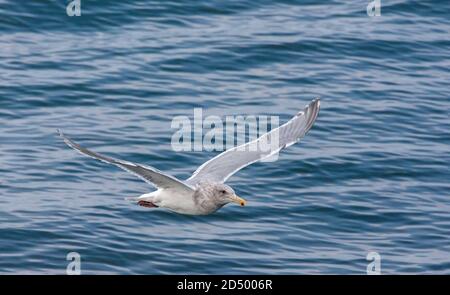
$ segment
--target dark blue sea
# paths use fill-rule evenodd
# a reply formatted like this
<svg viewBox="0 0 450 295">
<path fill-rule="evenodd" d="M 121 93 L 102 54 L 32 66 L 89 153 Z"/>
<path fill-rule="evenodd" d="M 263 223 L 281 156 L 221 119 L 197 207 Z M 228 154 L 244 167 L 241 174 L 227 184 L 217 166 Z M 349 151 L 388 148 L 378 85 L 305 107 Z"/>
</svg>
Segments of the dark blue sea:
<svg viewBox="0 0 450 295">
<path fill-rule="evenodd" d="M 370 17 L 365 10 L 370 1 L 143 1 L 81 0 L 81 16 L 67 16 L 66 7 L 70 1 L 30 1 L 0 0 L 0 274 L 66 274 L 68 252 L 77 252 L 81 257 L 81 274 L 367 274 L 369 252 L 378 252 L 382 274 L 450 274 L 450 1 L 381 0 L 381 16 Z M 202 108 L 206 115 L 276 115 L 285 123 L 315 97 L 321 97 L 321 110 L 315 125 L 303 140 L 283 151 L 276 162 L 253 164 L 234 175 L 227 183 L 249 202 L 244 208 L 230 204 L 210 216 L 184 216 L 159 208 L 142 208 L 124 200 L 154 190 L 150 185 L 116 167 L 82 156 L 66 146 L 56 132 L 58 127 L 82 145 L 107 155 L 152 166 L 185 180 L 198 166 L 220 152 L 216 151 L 174 151 L 170 143 L 175 130 L 170 125 L 175 116 L 193 117 L 194 108 Z"/>
</svg>

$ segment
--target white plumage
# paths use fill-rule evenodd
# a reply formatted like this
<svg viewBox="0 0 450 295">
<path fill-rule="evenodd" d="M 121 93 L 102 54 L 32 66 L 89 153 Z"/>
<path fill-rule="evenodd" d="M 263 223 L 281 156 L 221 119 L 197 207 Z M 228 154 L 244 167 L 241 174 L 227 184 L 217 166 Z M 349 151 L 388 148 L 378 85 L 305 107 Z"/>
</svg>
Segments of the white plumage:
<svg viewBox="0 0 450 295">
<path fill-rule="evenodd" d="M 145 181 L 154 185 L 158 190 L 131 199 L 143 207 L 163 207 L 182 214 L 199 215 L 204 215 L 213 213 L 229 202 L 235 202 L 244 207 L 246 201 L 235 194 L 232 188 L 223 183 L 232 175 L 246 166 L 269 157 L 283 149 L 297 142 L 310 130 L 318 115 L 321 101 L 317 98 L 308 105 L 288 122 L 277 128 L 244 145 L 230 149 L 222 153 L 201 165 L 188 180 L 183 181 L 162 172 L 152 167 L 108 157 L 94 152 L 82 147 L 67 137 L 58 130 L 65 143 L 82 154 L 117 166 L 137 176 Z M 276 135 L 278 139 L 277 146 L 272 150 L 260 149 L 261 143 Z"/>
</svg>

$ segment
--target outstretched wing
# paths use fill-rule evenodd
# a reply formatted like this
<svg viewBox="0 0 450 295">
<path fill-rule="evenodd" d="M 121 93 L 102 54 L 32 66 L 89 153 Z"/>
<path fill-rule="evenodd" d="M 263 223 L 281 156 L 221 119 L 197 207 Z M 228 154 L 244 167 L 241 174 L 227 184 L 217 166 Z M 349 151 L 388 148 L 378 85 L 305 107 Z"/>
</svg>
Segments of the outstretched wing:
<svg viewBox="0 0 450 295">
<path fill-rule="evenodd" d="M 285 124 L 261 136 L 257 139 L 240 146 L 230 149 L 222 153 L 201 165 L 186 182 L 187 184 L 194 185 L 201 181 L 205 180 L 217 182 L 225 182 L 228 178 L 241 169 L 253 163 L 267 158 L 277 153 L 281 150 L 297 142 L 310 130 L 318 115 L 320 107 L 320 99 L 316 98 L 300 112 Z M 274 148 L 266 149 L 261 148 L 262 144 L 277 138 L 278 134 L 278 142 Z"/>
<path fill-rule="evenodd" d="M 82 147 L 63 134 L 59 129 L 58 131 L 59 135 L 63 138 L 64 142 L 70 147 L 74 149 L 82 154 L 99 160 L 108 163 L 113 164 L 135 175 L 148 183 L 149 183 L 160 189 L 175 188 L 182 188 L 192 190 L 190 187 L 183 182 L 152 167 L 112 158 L 108 157 L 102 155 Z"/>
</svg>

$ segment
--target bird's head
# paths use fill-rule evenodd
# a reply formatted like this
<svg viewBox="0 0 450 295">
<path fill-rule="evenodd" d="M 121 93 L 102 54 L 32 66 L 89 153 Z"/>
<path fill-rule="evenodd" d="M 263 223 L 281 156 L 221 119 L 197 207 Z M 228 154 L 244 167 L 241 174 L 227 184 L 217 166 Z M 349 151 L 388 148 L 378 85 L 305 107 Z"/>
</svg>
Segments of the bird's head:
<svg viewBox="0 0 450 295">
<path fill-rule="evenodd" d="M 225 184 L 219 183 L 215 183 L 213 186 L 213 194 L 216 201 L 224 205 L 233 202 L 239 204 L 240 206 L 244 206 L 246 205 L 246 201 L 237 195 L 231 187 Z"/>
<path fill-rule="evenodd" d="M 203 181 L 198 184 L 194 197 L 198 202 L 203 203 L 204 200 L 206 204 L 214 204 L 214 207 L 220 208 L 220 207 L 232 202 L 239 204 L 241 206 L 246 206 L 246 201 L 238 196 L 236 194 L 232 188 L 226 184 L 206 181 Z"/>
</svg>

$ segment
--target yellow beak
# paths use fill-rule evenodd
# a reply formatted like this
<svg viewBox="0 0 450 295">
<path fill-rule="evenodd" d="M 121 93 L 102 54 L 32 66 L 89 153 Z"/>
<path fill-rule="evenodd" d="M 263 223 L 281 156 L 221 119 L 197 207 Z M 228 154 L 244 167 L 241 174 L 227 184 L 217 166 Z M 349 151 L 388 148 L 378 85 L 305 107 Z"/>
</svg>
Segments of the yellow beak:
<svg viewBox="0 0 450 295">
<path fill-rule="evenodd" d="M 243 199 L 236 195 L 235 195 L 231 198 L 232 200 L 232 201 L 240 205 L 241 206 L 245 206 L 247 202 L 245 202 L 247 201 Z"/>
</svg>

